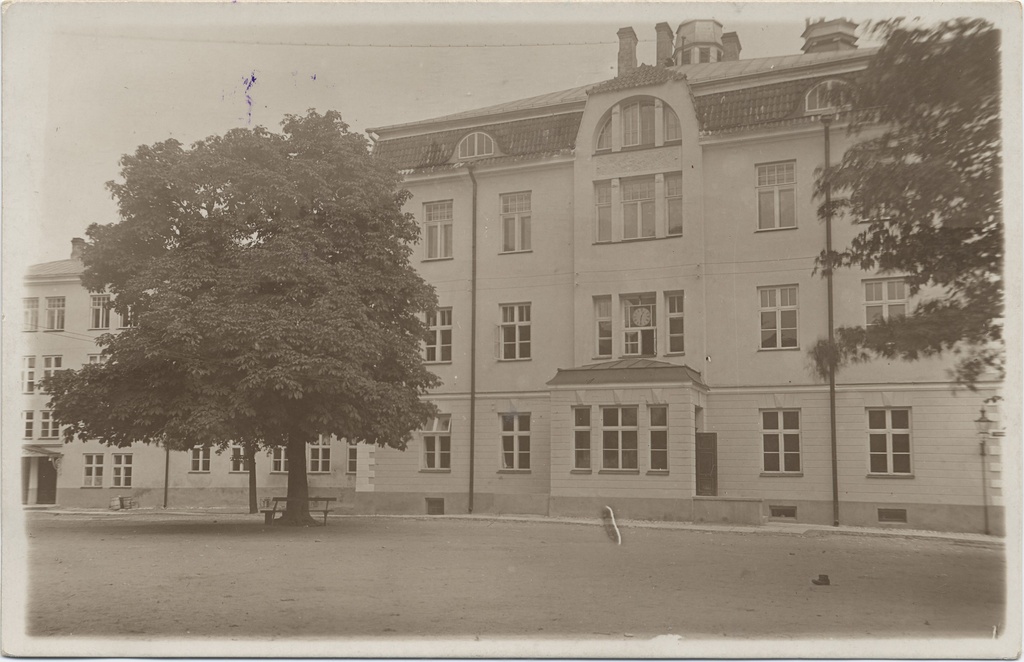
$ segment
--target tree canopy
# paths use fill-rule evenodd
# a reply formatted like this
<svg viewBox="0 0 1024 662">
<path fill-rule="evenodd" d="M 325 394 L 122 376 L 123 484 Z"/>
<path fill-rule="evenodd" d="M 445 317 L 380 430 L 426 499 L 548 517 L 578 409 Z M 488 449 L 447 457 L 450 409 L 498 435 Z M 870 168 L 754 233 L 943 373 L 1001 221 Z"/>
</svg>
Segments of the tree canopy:
<svg viewBox="0 0 1024 662">
<path fill-rule="evenodd" d="M 140 148 L 121 159 L 121 181 L 107 184 L 119 206 L 120 222 L 89 227 L 83 284 L 92 291 L 109 291 L 115 311 L 131 315 L 134 327 L 99 338 L 108 361 L 55 375 L 47 383 L 56 420 L 65 427 L 64 440 L 95 439 L 114 446 L 157 441 L 180 451 L 199 445 L 223 447 L 232 441 L 262 448 L 286 447 L 289 464 L 288 496 L 306 497 L 305 445 L 322 435 L 404 449 L 411 430 L 421 427 L 435 409 L 420 398 L 438 381 L 422 364 L 419 346 L 426 330 L 419 314 L 435 306 L 434 290 L 417 275 L 408 261 L 419 227 L 401 207 L 408 198 L 395 171 L 370 155 L 365 137 L 351 133 L 337 112 L 285 117 L 280 135 L 262 128 L 233 130 L 185 148 L 174 139 Z"/>
<path fill-rule="evenodd" d="M 827 374 L 829 362 L 865 361 L 877 357 L 912 360 L 949 351 L 958 356 L 954 377 L 971 388 L 987 370 L 1003 371 L 1002 319 L 1004 301 L 999 32 L 984 20 L 958 19 L 927 27 L 908 26 L 901 18 L 874 24 L 870 31 L 885 41 L 862 75 L 842 91 L 851 106 L 849 133 L 865 137 L 847 150 L 838 164 L 818 176 L 816 194 L 832 193 L 831 210 L 823 203 L 818 215 L 844 217 L 863 228 L 846 249 L 818 257 L 818 268 L 854 267 L 903 277 L 912 295 L 917 295 L 914 309 L 905 316 L 862 327 L 839 327 L 834 348 L 822 341 L 811 352 L 819 374 Z"/>
</svg>

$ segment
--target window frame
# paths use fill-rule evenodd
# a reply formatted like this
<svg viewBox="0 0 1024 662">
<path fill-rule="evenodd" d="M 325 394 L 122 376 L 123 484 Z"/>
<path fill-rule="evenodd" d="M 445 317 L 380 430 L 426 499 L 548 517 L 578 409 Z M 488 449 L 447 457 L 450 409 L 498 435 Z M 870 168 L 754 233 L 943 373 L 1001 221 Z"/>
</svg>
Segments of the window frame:
<svg viewBox="0 0 1024 662">
<path fill-rule="evenodd" d="M 653 473 L 666 474 L 670 472 L 668 443 L 669 439 L 668 404 L 654 404 L 648 406 L 648 427 L 649 471 Z M 663 423 L 656 424 L 654 414 L 655 410 L 662 411 Z M 656 456 L 661 458 L 663 466 L 656 466 Z"/>
<path fill-rule="evenodd" d="M 620 116 L 622 144 L 622 149 L 637 149 L 654 147 L 656 138 L 655 125 L 655 104 L 653 99 L 644 98 L 620 104 Z M 635 107 L 636 111 L 635 117 L 632 112 Z M 632 142 L 634 135 L 636 141 Z"/>
<path fill-rule="evenodd" d="M 613 220 L 612 207 L 612 184 L 610 180 L 594 182 L 595 226 L 595 243 L 612 243 L 612 233 Z"/>
<path fill-rule="evenodd" d="M 764 232 L 796 229 L 798 225 L 797 202 L 796 189 L 797 185 L 796 168 L 796 159 L 755 164 L 755 187 L 756 197 L 755 204 L 757 220 L 756 232 Z M 789 192 L 791 196 L 792 216 L 791 224 L 782 225 L 782 196 L 783 192 Z M 772 217 L 770 225 L 765 225 L 765 220 L 762 215 L 762 209 L 761 200 L 764 193 L 772 193 Z M 787 173 L 786 167 L 791 179 L 782 181 Z M 780 172 L 784 175 L 780 179 Z"/>
<path fill-rule="evenodd" d="M 331 474 L 331 439 L 330 435 L 320 435 L 316 440 L 307 444 L 308 448 L 308 473 L 313 474 Z"/>
<path fill-rule="evenodd" d="M 657 190 L 656 177 L 652 175 L 620 179 L 620 197 L 622 232 L 622 241 L 642 240 L 656 238 L 657 234 L 657 215 L 656 206 Z M 627 209 L 634 209 L 635 221 L 629 227 L 627 219 Z M 637 196 L 646 196 L 649 191 L 649 197 L 634 197 L 634 190 Z M 637 234 L 627 235 L 627 229 Z"/>
<path fill-rule="evenodd" d="M 680 142 L 682 138 L 681 124 L 678 114 L 666 103 L 662 102 L 663 112 L 663 140 L 664 144 L 672 144 L 676 142 Z"/>
<path fill-rule="evenodd" d="M 244 446 L 234 443 L 229 444 L 230 453 L 229 462 L 230 460 L 229 473 L 248 473 L 247 463 L 244 450 Z"/>
<path fill-rule="evenodd" d="M 531 435 L 532 426 L 531 413 L 527 412 L 505 412 L 499 414 L 500 444 L 500 472 L 530 473 L 531 469 L 531 454 L 532 450 Z M 527 427 L 523 429 L 524 420 Z M 509 467 L 510 454 L 512 462 Z"/>
<path fill-rule="evenodd" d="M 451 473 L 451 414 L 440 413 L 428 421 L 428 427 L 421 430 L 420 434 L 423 448 L 421 472 Z"/>
<path fill-rule="evenodd" d="M 658 327 L 657 296 L 656 292 L 620 295 L 621 309 L 623 317 L 623 336 L 622 357 L 632 357 L 658 356 Z M 634 320 L 637 312 L 644 309 L 649 309 L 650 319 L 648 325 L 640 325 L 639 321 Z M 644 352 L 644 335 L 649 333 L 651 352 Z M 636 346 L 636 352 L 630 351 L 630 346 Z M 635 335 L 635 340 L 631 341 L 631 335 Z"/>
<path fill-rule="evenodd" d="M 23 434 L 23 439 L 30 440 L 35 439 L 35 414 L 34 410 L 22 410 Z"/>
<path fill-rule="evenodd" d="M 665 219 L 666 237 L 682 236 L 684 231 L 683 194 L 682 172 L 673 172 L 664 174 Z M 677 206 L 678 229 L 674 232 L 673 221 L 673 206 Z"/>
<path fill-rule="evenodd" d="M 475 131 L 468 134 L 461 139 L 456 150 L 458 160 L 467 159 L 473 159 L 489 157 L 495 155 L 496 147 L 494 138 L 485 132 L 479 131 Z"/>
<path fill-rule="evenodd" d="M 836 112 L 848 106 L 849 102 L 844 102 L 837 105 L 829 101 L 824 101 L 822 97 L 826 98 L 831 95 L 833 90 L 845 88 L 849 90 L 849 83 L 839 79 L 829 79 L 820 82 L 812 86 L 804 95 L 804 111 L 808 114 L 823 114 Z M 811 108 L 811 97 L 813 93 L 816 103 L 815 107 Z M 826 90 L 824 95 L 818 91 L 822 89 Z M 826 102 L 828 105 L 818 105 Z"/>
<path fill-rule="evenodd" d="M 799 350 L 799 294 L 797 285 L 782 285 L 758 287 L 759 332 L 758 351 L 772 351 Z M 776 343 L 772 346 L 765 346 L 765 332 L 769 329 L 764 326 L 766 312 L 774 315 L 775 324 L 772 329 Z M 794 344 L 790 345 L 783 345 L 783 331 L 793 330 Z M 793 326 L 783 326 L 782 317 L 785 312 L 793 312 L 794 316 Z M 782 291 L 793 291 L 793 304 L 783 304 Z M 775 302 L 765 306 L 763 293 L 770 293 L 775 296 L 769 298 Z"/>
<path fill-rule="evenodd" d="M 110 295 L 90 295 L 90 325 L 89 330 L 106 330 L 110 328 Z"/>
<path fill-rule="evenodd" d="M 583 471 L 588 473 L 592 471 L 593 461 L 593 439 L 592 435 L 593 425 L 593 415 L 592 406 L 572 406 L 573 440 L 573 471 Z M 576 413 L 586 411 L 586 424 L 581 423 Z M 585 465 L 581 460 L 585 452 Z M 580 442 L 585 439 L 585 448 Z"/>
<path fill-rule="evenodd" d="M 275 446 L 270 450 L 271 464 L 271 468 L 270 473 L 275 474 L 288 474 L 288 467 L 287 448 L 282 446 Z"/>
<path fill-rule="evenodd" d="M 866 428 L 868 436 L 868 475 L 874 477 L 911 477 L 914 476 L 912 407 L 869 407 L 865 409 L 867 420 Z M 871 412 L 884 412 L 885 422 L 885 428 L 872 427 Z M 892 412 L 906 412 L 907 423 L 905 428 L 895 426 L 893 421 Z M 884 455 L 886 466 L 886 471 L 876 471 L 871 460 Z M 897 452 L 895 448 L 895 439 L 897 435 L 906 437 L 906 450 Z M 872 448 L 874 437 L 883 437 L 885 442 L 885 451 L 877 451 Z M 896 471 L 896 455 L 906 458 L 907 471 Z"/>
<path fill-rule="evenodd" d="M 595 357 L 602 358 L 612 358 L 614 350 L 614 330 L 612 300 L 611 295 L 593 296 L 595 327 Z M 607 352 L 602 352 L 602 340 L 607 344 Z M 603 306 L 607 306 L 607 314 L 602 311 Z M 603 334 L 602 324 L 608 333 Z"/>
<path fill-rule="evenodd" d="M 50 409 L 40 410 L 39 440 L 45 440 L 59 439 L 59 426 L 53 416 L 53 412 Z"/>
<path fill-rule="evenodd" d="M 358 448 L 356 444 L 351 442 L 347 444 L 346 453 L 346 474 L 353 475 L 357 473 L 358 463 Z"/>
<path fill-rule="evenodd" d="M 499 199 L 501 222 L 501 235 L 502 249 L 499 254 L 523 253 L 532 252 L 532 191 L 528 190 L 500 194 Z M 513 233 L 512 249 L 508 247 L 508 226 L 511 222 Z M 520 205 L 525 198 L 525 209 Z"/>
<path fill-rule="evenodd" d="M 46 331 L 65 331 L 66 297 L 61 296 L 55 297 L 46 297 L 47 308 L 46 309 Z"/>
<path fill-rule="evenodd" d="M 453 223 L 454 215 L 454 199 L 426 201 L 423 204 L 424 252 L 424 261 L 453 259 L 454 227 Z M 431 249 L 431 231 L 434 231 L 435 250 L 433 255 Z"/>
<path fill-rule="evenodd" d="M 499 304 L 501 322 L 498 327 L 498 361 L 521 361 L 532 360 L 532 317 L 531 302 L 522 302 L 518 303 Z M 507 340 L 507 333 L 510 329 L 514 336 L 514 340 Z M 509 348 L 513 348 L 513 355 L 509 356 L 507 352 Z M 506 311 L 512 311 L 512 316 L 507 315 Z M 524 309 L 526 314 L 523 320 L 523 313 Z"/>
<path fill-rule="evenodd" d="M 612 150 L 613 141 L 612 140 L 612 117 L 609 115 L 600 126 L 595 139 L 595 152 L 608 152 Z M 601 143 L 606 143 L 603 147 Z"/>
<path fill-rule="evenodd" d="M 211 448 L 208 446 L 195 446 L 190 449 L 190 468 L 189 473 L 210 473 L 211 469 Z"/>
<path fill-rule="evenodd" d="M 772 475 L 802 475 L 803 471 L 801 410 L 797 408 L 771 408 L 759 410 L 759 421 L 762 455 L 762 473 Z M 787 437 L 796 436 L 796 451 L 787 450 Z M 771 415 L 775 417 L 774 423 L 777 427 L 772 428 L 767 423 L 766 415 Z M 796 420 L 796 427 L 787 427 L 792 419 L 786 414 L 795 414 Z M 775 437 L 775 450 L 769 450 L 769 437 Z M 769 468 L 769 454 L 774 456 L 776 468 Z M 789 460 L 795 456 L 796 462 L 796 468 L 790 468 Z"/>
<path fill-rule="evenodd" d="M 685 354 L 685 291 L 668 291 L 664 293 L 667 329 L 666 337 L 667 341 L 666 353 L 670 355 L 680 355 Z M 680 324 L 683 328 L 677 332 L 673 332 L 673 320 L 680 319 Z M 679 339 L 679 349 L 673 348 L 673 340 Z M 675 310 L 674 302 L 678 302 L 678 308 Z"/>
<path fill-rule="evenodd" d="M 431 364 L 452 363 L 452 342 L 453 326 L 452 307 L 440 307 L 426 314 L 426 324 L 428 328 L 429 339 L 424 346 L 424 362 Z M 433 349 L 433 358 L 430 357 Z"/>
<path fill-rule="evenodd" d="M 129 488 L 133 487 L 133 462 L 131 453 L 114 453 L 112 456 L 112 488 Z"/>
<path fill-rule="evenodd" d="M 104 453 L 87 453 L 83 455 L 83 488 L 102 488 L 104 475 Z"/>
<path fill-rule="evenodd" d="M 600 406 L 601 416 L 601 471 L 639 473 L 639 450 L 638 446 L 639 432 L 639 407 L 635 405 Z M 628 426 L 624 422 L 623 411 L 632 410 L 634 424 Z M 617 411 L 615 424 L 609 425 L 607 421 L 606 412 L 612 410 Z M 631 433 L 632 439 L 632 449 L 626 449 L 626 439 Z M 614 453 L 615 465 L 609 466 L 609 452 Z M 611 448 L 608 443 L 610 434 L 614 436 L 615 445 Z M 626 466 L 627 453 L 631 454 L 632 466 Z"/>
<path fill-rule="evenodd" d="M 52 376 L 57 370 L 63 370 L 63 355 L 43 355 L 42 357 L 43 367 L 42 372 L 44 380 Z M 42 389 L 37 389 L 41 392 L 42 392 Z"/>
<path fill-rule="evenodd" d="M 25 332 L 35 332 L 39 330 L 39 297 L 26 297 L 22 299 L 23 315 L 23 326 L 22 330 Z"/>
<path fill-rule="evenodd" d="M 876 320 L 880 318 L 884 321 L 890 321 L 893 317 L 891 307 L 903 307 L 903 315 L 896 315 L 897 318 L 907 316 L 910 311 L 908 287 L 905 278 L 895 278 L 866 279 L 862 281 L 864 292 L 865 328 L 869 328 L 878 324 Z M 879 286 L 881 299 L 869 299 L 869 287 Z M 902 290 L 902 297 L 894 297 L 890 295 L 892 285 L 898 285 Z M 870 312 L 871 308 L 880 308 L 880 314 L 873 319 Z"/>
<path fill-rule="evenodd" d="M 33 394 L 36 390 L 36 356 L 22 356 L 21 382 L 23 394 Z"/>
</svg>

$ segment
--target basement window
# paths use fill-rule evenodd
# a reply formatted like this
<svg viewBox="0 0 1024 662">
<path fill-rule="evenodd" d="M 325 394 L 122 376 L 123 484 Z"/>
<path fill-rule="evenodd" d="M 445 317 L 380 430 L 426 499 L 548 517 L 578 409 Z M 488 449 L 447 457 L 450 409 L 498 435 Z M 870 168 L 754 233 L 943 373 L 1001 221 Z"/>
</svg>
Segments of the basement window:
<svg viewBox="0 0 1024 662">
<path fill-rule="evenodd" d="M 770 518 L 790 519 L 796 519 L 797 515 L 797 507 L 791 506 L 777 506 L 773 505 L 769 506 Z"/>
<path fill-rule="evenodd" d="M 427 515 L 444 515 L 444 498 L 425 498 Z"/>
<path fill-rule="evenodd" d="M 878 522 L 907 523 L 907 513 L 906 509 L 894 509 L 878 508 Z"/>
</svg>

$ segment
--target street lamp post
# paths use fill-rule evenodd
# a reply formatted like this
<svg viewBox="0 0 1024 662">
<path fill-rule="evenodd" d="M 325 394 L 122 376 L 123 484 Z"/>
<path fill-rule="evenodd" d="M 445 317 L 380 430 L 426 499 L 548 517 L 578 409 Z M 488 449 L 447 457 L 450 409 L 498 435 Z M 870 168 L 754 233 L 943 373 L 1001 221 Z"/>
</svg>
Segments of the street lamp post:
<svg viewBox="0 0 1024 662">
<path fill-rule="evenodd" d="M 987 492 L 986 459 L 986 443 L 989 432 L 994 422 L 986 416 L 984 405 L 980 411 L 980 417 L 974 421 L 980 438 L 979 445 L 981 464 L 982 492 L 984 517 L 984 534 L 990 535 L 990 528 L 988 504 Z"/>
<path fill-rule="evenodd" d="M 832 250 L 832 229 L 831 184 L 829 181 L 825 188 L 825 218 L 827 262 L 824 270 L 827 283 L 827 305 L 829 356 L 828 376 L 829 380 L 830 432 L 833 506 L 833 526 L 839 526 L 839 502 L 837 446 L 836 405 L 836 379 L 834 327 L 834 304 Z M 832 114 L 823 114 L 820 119 L 823 126 L 824 140 L 824 174 L 827 179 L 830 174 L 830 129 L 833 119 Z"/>
</svg>

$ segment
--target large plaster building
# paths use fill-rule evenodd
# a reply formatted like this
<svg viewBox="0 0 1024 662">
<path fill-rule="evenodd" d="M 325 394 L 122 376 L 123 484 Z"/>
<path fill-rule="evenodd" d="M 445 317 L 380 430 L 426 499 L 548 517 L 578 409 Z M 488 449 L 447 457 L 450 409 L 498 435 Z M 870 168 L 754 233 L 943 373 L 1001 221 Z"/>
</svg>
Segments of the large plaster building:
<svg viewBox="0 0 1024 662">
<path fill-rule="evenodd" d="M 334 464 L 310 480 L 314 490 L 336 492 L 353 511 L 387 513 L 518 513 L 595 516 L 607 505 L 620 517 L 755 523 L 771 518 L 819 523 L 845 524 L 980 531 L 986 502 L 999 523 L 1002 503 L 999 445 L 980 458 L 973 419 L 1000 384 L 986 380 L 974 394 L 950 382 L 948 357 L 907 363 L 876 361 L 843 368 L 837 377 L 834 454 L 829 387 L 811 371 L 808 349 L 828 334 L 826 281 L 813 270 L 827 233 L 813 197 L 814 172 L 825 164 L 825 116 L 830 117 L 831 159 L 836 162 L 850 143 L 834 91 L 864 70 L 874 51 L 857 47 L 853 24 L 843 19 L 805 24 L 803 54 L 742 60 L 740 38 L 712 19 L 655 25 L 656 63 L 637 64 L 635 30 L 619 30 L 618 76 L 608 81 L 448 116 L 377 129 L 376 155 L 401 169 L 412 196 L 406 208 L 422 225 L 413 263 L 439 296 L 423 358 L 445 383 L 430 396 L 442 413 L 404 451 L 335 445 Z M 834 325 L 855 325 L 905 313 L 915 305 L 899 275 L 843 270 L 834 275 Z M 51 452 L 65 453 L 59 499 L 102 504 L 106 495 L 85 498 L 91 456 L 104 452 L 104 479 L 117 481 L 117 457 L 109 450 L 58 449 L 26 436 L 27 500 L 38 499 L 52 479 L 41 468 Z M 195 460 L 180 453 L 167 479 L 181 503 L 245 502 L 244 472 L 196 473 Z M 164 453 L 150 448 L 131 465 L 155 496 L 163 486 Z M 283 480 L 270 457 L 262 462 L 261 487 L 283 490 Z M 837 218 L 832 239 L 840 249 L 858 229 Z M 57 287 L 42 264 L 30 277 L 30 287 Z M 41 374 L 54 347 L 39 345 L 32 367 Z M 39 315 L 50 315 L 50 295 L 39 295 Z M 89 295 L 79 289 L 74 306 L 89 307 Z M 227 465 L 232 458 L 213 456 L 209 463 Z"/>
</svg>

